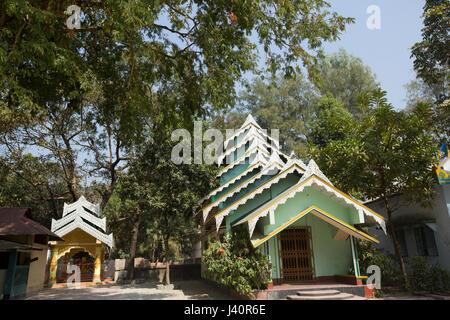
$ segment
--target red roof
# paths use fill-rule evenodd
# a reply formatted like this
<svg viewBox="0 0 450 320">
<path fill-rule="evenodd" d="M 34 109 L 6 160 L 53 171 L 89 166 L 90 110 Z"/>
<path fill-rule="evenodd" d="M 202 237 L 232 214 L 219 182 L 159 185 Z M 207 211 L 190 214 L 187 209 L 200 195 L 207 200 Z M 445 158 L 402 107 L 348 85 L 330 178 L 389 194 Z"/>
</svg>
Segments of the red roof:
<svg viewBox="0 0 450 320">
<path fill-rule="evenodd" d="M 61 238 L 51 231 L 37 222 L 31 219 L 31 208 L 0 208 L 0 236 L 15 235 L 48 235 L 50 240 L 62 240 Z"/>
</svg>

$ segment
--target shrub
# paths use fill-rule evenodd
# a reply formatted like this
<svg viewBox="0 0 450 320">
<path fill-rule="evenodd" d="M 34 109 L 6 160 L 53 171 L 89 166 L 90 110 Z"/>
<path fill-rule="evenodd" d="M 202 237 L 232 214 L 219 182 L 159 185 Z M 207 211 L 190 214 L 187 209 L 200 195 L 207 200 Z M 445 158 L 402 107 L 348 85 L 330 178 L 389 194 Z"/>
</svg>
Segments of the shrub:
<svg viewBox="0 0 450 320">
<path fill-rule="evenodd" d="M 202 262 L 206 267 L 208 277 L 223 285 L 233 289 L 240 294 L 251 297 L 254 297 L 254 291 L 266 288 L 265 280 L 269 280 L 271 265 L 267 258 L 257 250 L 252 247 L 247 238 L 240 234 L 235 233 L 231 236 L 226 235 L 222 242 L 218 241 L 210 241 L 208 248 L 203 252 Z"/>
<path fill-rule="evenodd" d="M 400 267 L 396 261 L 394 256 L 384 253 L 377 249 L 372 247 L 372 243 L 365 241 L 360 241 L 358 246 L 359 262 L 361 274 L 365 274 L 367 269 L 371 265 L 376 265 L 380 267 L 381 275 L 381 282 L 382 286 L 401 286 L 404 284 L 402 275 Z"/>
<path fill-rule="evenodd" d="M 409 260 L 409 264 L 411 268 L 410 274 L 411 282 L 412 289 L 416 291 L 428 291 L 435 292 L 448 291 L 450 288 L 450 272 L 442 268 L 438 265 L 433 265 L 431 266 L 427 264 L 425 258 L 420 256 L 414 256 Z"/>
</svg>

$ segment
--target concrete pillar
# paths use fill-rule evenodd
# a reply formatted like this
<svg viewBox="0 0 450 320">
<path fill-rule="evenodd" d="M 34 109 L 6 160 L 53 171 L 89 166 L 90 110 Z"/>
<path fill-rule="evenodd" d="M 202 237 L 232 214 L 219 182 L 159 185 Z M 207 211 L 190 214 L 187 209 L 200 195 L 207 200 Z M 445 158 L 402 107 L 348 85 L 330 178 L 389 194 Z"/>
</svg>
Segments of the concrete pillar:
<svg viewBox="0 0 450 320">
<path fill-rule="evenodd" d="M 57 263 L 57 257 L 58 251 L 57 247 L 53 247 L 51 253 L 50 268 L 49 272 L 49 276 L 48 285 L 51 286 L 56 284 Z"/>
<path fill-rule="evenodd" d="M 350 239 L 352 254 L 353 263 L 354 269 L 355 277 L 359 277 L 360 276 L 360 272 L 359 267 L 358 258 L 353 236 L 350 236 L 349 239 Z"/>
<path fill-rule="evenodd" d="M 95 260 L 94 267 L 95 267 L 94 272 L 93 282 L 101 282 L 101 268 L 102 262 L 101 264 L 102 258 L 102 245 L 97 245 L 96 248 Z"/>
</svg>

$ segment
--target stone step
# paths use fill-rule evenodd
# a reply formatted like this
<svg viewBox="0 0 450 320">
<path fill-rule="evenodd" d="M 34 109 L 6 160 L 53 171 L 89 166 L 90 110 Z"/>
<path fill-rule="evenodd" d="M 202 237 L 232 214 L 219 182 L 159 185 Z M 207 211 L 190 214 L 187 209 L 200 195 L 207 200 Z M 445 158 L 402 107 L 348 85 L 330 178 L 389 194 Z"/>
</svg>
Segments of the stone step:
<svg viewBox="0 0 450 320">
<path fill-rule="evenodd" d="M 297 292 L 297 295 L 306 296 L 326 296 L 337 295 L 341 293 L 339 290 L 325 289 L 323 290 L 301 290 Z"/>
<path fill-rule="evenodd" d="M 289 300 L 349 300 L 355 297 L 354 295 L 345 293 L 338 293 L 340 294 L 326 295 L 320 295 L 308 296 L 296 295 L 292 295 L 285 297 Z"/>
</svg>

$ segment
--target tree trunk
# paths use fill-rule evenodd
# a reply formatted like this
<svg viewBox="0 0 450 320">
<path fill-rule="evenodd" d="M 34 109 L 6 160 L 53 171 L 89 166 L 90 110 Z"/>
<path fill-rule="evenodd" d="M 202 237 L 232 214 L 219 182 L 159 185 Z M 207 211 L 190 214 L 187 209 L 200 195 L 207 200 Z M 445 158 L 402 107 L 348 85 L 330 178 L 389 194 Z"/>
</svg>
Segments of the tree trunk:
<svg viewBox="0 0 450 320">
<path fill-rule="evenodd" d="M 129 280 L 133 280 L 134 276 L 134 261 L 136 253 L 137 242 L 138 236 L 141 217 L 141 212 L 138 208 L 137 215 L 134 225 L 133 225 L 131 242 L 130 249 L 130 254 L 127 269 L 127 277 Z"/>
<path fill-rule="evenodd" d="M 389 205 L 389 203 L 386 196 L 384 196 L 384 198 L 385 208 L 387 213 L 388 219 L 388 223 L 390 231 L 396 256 L 402 272 L 404 279 L 406 289 L 410 289 L 409 283 L 409 279 L 406 268 L 403 258 L 401 254 L 401 250 L 400 245 L 397 238 L 394 225 L 392 222 L 392 211 Z"/>
<path fill-rule="evenodd" d="M 170 277 L 169 254 L 169 238 L 165 238 L 164 240 L 166 264 L 166 278 L 165 276 L 166 281 L 166 285 L 170 285 Z"/>
</svg>

